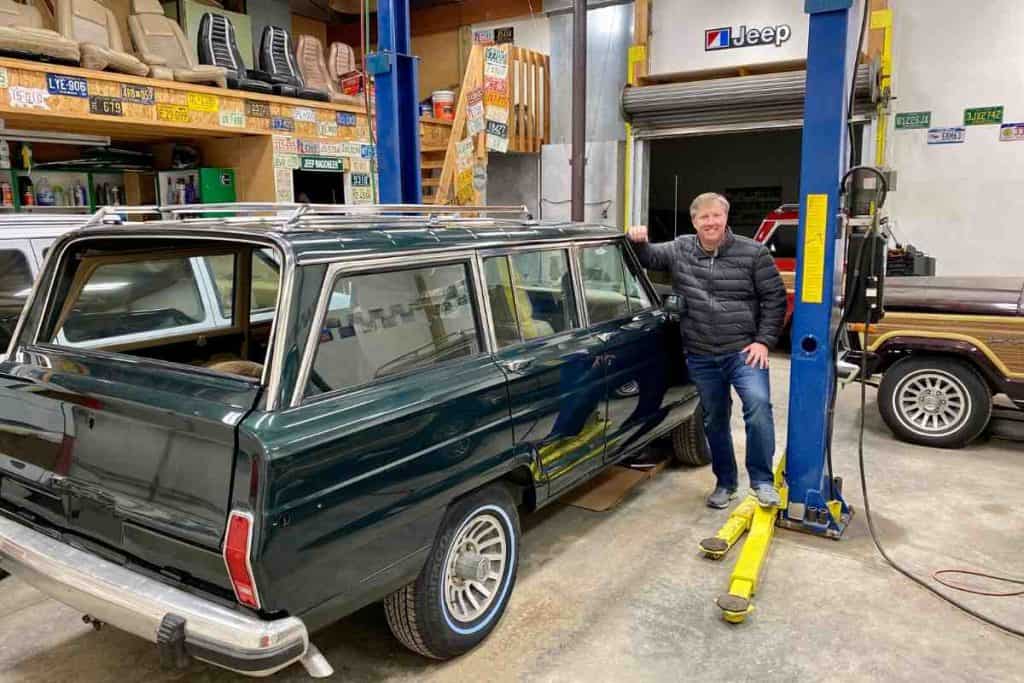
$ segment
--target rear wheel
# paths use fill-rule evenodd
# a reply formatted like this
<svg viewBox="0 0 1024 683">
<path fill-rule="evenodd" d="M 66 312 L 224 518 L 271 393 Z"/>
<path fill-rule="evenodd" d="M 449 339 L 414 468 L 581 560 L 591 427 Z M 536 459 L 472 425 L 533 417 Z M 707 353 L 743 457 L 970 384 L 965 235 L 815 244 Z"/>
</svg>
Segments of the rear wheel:
<svg viewBox="0 0 1024 683">
<path fill-rule="evenodd" d="M 697 408 L 689 419 L 675 428 L 671 434 L 674 462 L 681 465 L 693 467 L 707 465 L 711 460 L 709 447 L 706 437 L 703 420 L 703 411 L 699 403 Z"/>
<path fill-rule="evenodd" d="M 938 357 L 910 357 L 898 362 L 885 373 L 879 388 L 878 406 L 884 421 L 897 436 L 912 443 L 933 447 L 958 448 L 965 446 L 981 434 L 989 422 L 992 410 L 992 401 L 990 389 L 977 371 L 966 363 L 955 359 Z"/>
<path fill-rule="evenodd" d="M 463 654 L 484 640 L 500 620 L 514 586 L 517 572 L 520 529 L 518 515 L 511 496 L 503 485 L 495 484 L 484 488 L 454 503 L 447 513 L 430 555 L 418 578 L 385 599 L 386 616 L 392 632 L 406 647 L 425 656 L 437 659 L 446 659 Z"/>
</svg>

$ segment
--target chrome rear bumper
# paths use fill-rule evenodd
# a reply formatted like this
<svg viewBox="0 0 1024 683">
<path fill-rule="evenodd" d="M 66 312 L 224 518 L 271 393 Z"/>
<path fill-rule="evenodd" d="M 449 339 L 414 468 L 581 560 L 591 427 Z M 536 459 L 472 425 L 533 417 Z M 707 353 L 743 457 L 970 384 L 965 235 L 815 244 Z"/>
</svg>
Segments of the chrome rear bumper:
<svg viewBox="0 0 1024 683">
<path fill-rule="evenodd" d="M 0 514 L 0 567 L 54 598 L 101 621 L 166 647 L 167 625 L 184 622 L 184 651 L 197 659 L 251 676 L 267 676 L 315 652 L 303 621 L 294 617 L 266 621 L 187 592 L 130 570 L 93 554 L 80 550 Z M 165 635 L 157 640 L 163 624 Z"/>
</svg>

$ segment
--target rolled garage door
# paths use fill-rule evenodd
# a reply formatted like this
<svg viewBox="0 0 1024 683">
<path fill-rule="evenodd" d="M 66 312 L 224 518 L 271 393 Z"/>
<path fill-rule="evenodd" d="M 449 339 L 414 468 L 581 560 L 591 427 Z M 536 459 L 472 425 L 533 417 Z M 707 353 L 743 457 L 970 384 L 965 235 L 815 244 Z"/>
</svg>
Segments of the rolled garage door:
<svg viewBox="0 0 1024 683">
<path fill-rule="evenodd" d="M 806 88 L 806 70 L 690 82 L 628 87 L 623 90 L 622 105 L 624 116 L 633 126 L 634 135 L 641 138 L 707 134 L 768 128 L 801 127 L 803 117 L 803 105 Z M 855 78 L 855 105 L 851 118 L 865 119 L 874 110 L 871 98 L 871 68 L 867 65 L 859 65 Z"/>
</svg>

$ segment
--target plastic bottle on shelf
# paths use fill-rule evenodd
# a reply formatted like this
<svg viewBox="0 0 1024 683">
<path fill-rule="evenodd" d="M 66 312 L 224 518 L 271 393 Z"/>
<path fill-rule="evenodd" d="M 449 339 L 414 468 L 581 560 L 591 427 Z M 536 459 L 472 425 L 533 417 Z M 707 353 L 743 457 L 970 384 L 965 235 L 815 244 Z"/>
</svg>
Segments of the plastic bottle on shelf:
<svg viewBox="0 0 1024 683">
<path fill-rule="evenodd" d="M 167 177 L 167 188 L 165 198 L 166 204 L 171 205 L 176 204 L 176 194 L 174 188 L 173 182 L 171 177 Z"/>
<path fill-rule="evenodd" d="M 13 206 L 13 191 L 10 183 L 6 181 L 2 181 L 0 184 L 0 204 L 7 207 Z"/>
<path fill-rule="evenodd" d="M 176 197 L 175 204 L 187 204 L 187 192 L 184 180 L 183 178 L 178 178 L 176 182 Z"/>
<path fill-rule="evenodd" d="M 53 188 L 54 201 L 54 205 L 63 207 L 68 205 L 66 202 L 63 186 L 59 185 L 55 185 Z"/>
<path fill-rule="evenodd" d="M 55 204 L 54 194 L 49 183 L 48 179 L 44 177 L 40 180 L 36 194 L 37 196 L 37 204 L 40 206 L 54 206 Z"/>
<path fill-rule="evenodd" d="M 190 175 L 186 185 L 186 202 L 189 204 L 193 204 L 197 203 L 196 188 L 194 181 L 195 175 Z"/>
<path fill-rule="evenodd" d="M 0 138 L 0 169 L 10 169 L 11 167 L 10 152 L 9 145 L 6 139 Z"/>
</svg>

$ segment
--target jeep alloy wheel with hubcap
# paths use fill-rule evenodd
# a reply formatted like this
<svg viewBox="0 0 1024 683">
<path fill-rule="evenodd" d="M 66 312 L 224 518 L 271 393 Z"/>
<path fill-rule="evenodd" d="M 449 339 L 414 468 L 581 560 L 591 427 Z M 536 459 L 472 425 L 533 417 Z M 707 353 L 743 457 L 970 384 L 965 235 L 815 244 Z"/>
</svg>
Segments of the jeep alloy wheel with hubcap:
<svg viewBox="0 0 1024 683">
<path fill-rule="evenodd" d="M 432 658 L 445 659 L 460 655 L 474 647 L 492 631 L 502 615 L 514 586 L 518 564 L 519 522 L 516 507 L 507 488 L 501 484 L 492 484 L 455 502 L 448 511 L 432 550 L 417 580 L 389 595 L 385 602 L 388 623 L 395 636 L 410 649 Z"/>
<path fill-rule="evenodd" d="M 930 446 L 957 448 L 967 445 L 980 434 L 988 424 L 991 413 L 991 393 L 985 382 L 973 368 L 955 359 L 939 357 L 911 357 L 897 363 L 884 374 L 878 397 L 879 409 L 887 425 L 900 437 L 909 442 Z"/>
</svg>

